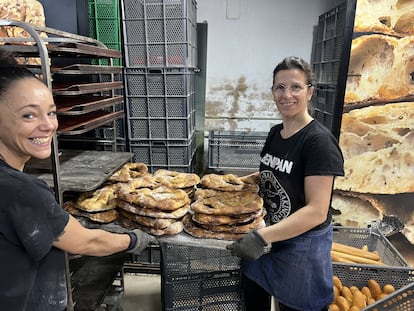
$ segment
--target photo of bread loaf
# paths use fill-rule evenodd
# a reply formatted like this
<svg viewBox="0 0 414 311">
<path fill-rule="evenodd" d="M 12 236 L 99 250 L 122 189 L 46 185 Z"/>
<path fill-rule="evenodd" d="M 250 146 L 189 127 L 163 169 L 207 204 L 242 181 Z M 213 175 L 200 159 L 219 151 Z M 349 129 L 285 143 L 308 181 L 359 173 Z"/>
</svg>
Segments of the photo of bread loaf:
<svg viewBox="0 0 414 311">
<path fill-rule="evenodd" d="M 369 226 L 370 220 L 374 221 L 383 217 L 393 215 L 402 221 L 405 227 L 402 232 L 409 241 L 414 245 L 414 207 L 412 203 L 414 198 L 414 41 L 414 1 L 400 0 L 357 0 L 353 37 L 349 62 L 339 142 L 344 155 L 345 177 L 336 177 L 332 202 L 334 221 L 342 225 Z"/>
</svg>

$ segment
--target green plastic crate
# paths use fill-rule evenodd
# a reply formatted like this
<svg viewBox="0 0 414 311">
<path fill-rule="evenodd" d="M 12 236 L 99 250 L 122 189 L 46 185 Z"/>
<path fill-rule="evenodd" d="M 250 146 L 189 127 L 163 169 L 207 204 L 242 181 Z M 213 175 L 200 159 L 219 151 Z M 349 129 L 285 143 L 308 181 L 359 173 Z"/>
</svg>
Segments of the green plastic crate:
<svg viewBox="0 0 414 311">
<path fill-rule="evenodd" d="M 89 36 L 101 42 L 111 49 L 121 51 L 121 40 L 120 17 L 119 4 L 118 0 L 88 0 L 88 15 L 89 19 L 88 22 Z M 110 62 L 107 58 L 93 61 L 93 64 L 106 65 L 110 65 Z M 113 66 L 122 66 L 122 59 L 113 59 Z"/>
</svg>

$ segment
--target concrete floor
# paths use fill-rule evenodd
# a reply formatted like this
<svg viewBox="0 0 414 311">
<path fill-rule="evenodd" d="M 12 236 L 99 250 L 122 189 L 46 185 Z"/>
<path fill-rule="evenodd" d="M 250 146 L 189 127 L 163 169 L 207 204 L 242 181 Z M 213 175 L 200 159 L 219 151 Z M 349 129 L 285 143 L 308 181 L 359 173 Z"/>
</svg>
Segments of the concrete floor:
<svg viewBox="0 0 414 311">
<path fill-rule="evenodd" d="M 125 290 L 124 295 L 121 301 L 121 305 L 124 311 L 162 311 L 161 296 L 161 282 L 160 275 L 154 274 L 132 274 L 126 273 L 124 276 L 124 286 Z"/>
<path fill-rule="evenodd" d="M 161 294 L 161 279 L 159 274 L 136 274 L 124 273 L 124 288 L 125 290 L 124 295 L 121 301 L 122 311 L 162 311 Z M 276 308 L 273 302 L 272 311 L 277 311 L 278 308 Z"/>
</svg>

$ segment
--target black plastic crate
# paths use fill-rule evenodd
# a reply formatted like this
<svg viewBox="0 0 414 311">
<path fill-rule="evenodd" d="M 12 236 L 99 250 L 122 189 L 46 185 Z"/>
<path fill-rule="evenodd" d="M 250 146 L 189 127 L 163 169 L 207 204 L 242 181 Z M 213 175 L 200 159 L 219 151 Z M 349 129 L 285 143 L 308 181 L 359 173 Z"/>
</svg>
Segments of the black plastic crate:
<svg viewBox="0 0 414 311">
<path fill-rule="evenodd" d="M 240 258 L 231 255 L 228 250 L 222 249 L 174 244 L 161 242 L 161 290 L 163 306 L 163 310 L 242 310 L 241 281 Z"/>
<path fill-rule="evenodd" d="M 344 2 L 335 8 L 319 16 L 316 38 L 314 44 L 312 61 L 313 69 L 317 83 L 336 84 L 338 78 L 344 37 L 347 4 Z"/>
<path fill-rule="evenodd" d="M 195 111 L 195 92 L 185 96 L 128 96 L 126 100 L 127 102 L 127 116 L 130 118 L 156 118 L 165 117 L 169 118 L 182 117 L 186 117 Z"/>
<path fill-rule="evenodd" d="M 403 287 L 398 290 L 392 294 L 380 300 L 375 303 L 364 309 L 364 311 L 383 311 L 387 310 L 392 311 L 410 311 L 414 310 L 414 283 L 410 283 L 410 284 Z"/>
<path fill-rule="evenodd" d="M 384 263 L 391 267 L 408 267 L 409 265 L 403 257 L 393 245 L 388 240 L 384 235 L 377 230 L 375 230 L 368 228 L 340 227 L 334 227 L 333 232 L 333 241 L 358 248 L 362 248 L 363 246 L 367 246 L 369 251 L 377 251 Z M 352 264 L 352 266 L 367 266 L 369 265 Z M 346 265 L 348 264 L 334 263 L 334 265 Z M 376 269 L 376 266 L 372 267 Z"/>
<path fill-rule="evenodd" d="M 184 140 L 138 140 L 130 141 L 130 150 L 133 154 L 133 160 L 136 162 L 142 162 L 146 164 L 151 172 L 154 172 L 158 169 L 162 168 L 188 172 L 194 170 L 194 163 L 193 159 L 196 151 L 196 145 L 195 134 L 190 139 Z"/>
<path fill-rule="evenodd" d="M 190 68 L 156 68 L 158 69 L 150 68 L 125 68 L 124 72 L 125 84 L 125 91 L 127 96 L 187 96 L 193 94 L 195 91 L 194 77 L 195 71 Z"/>
<path fill-rule="evenodd" d="M 247 170 L 258 169 L 260 162 L 260 154 L 267 136 L 267 132 L 253 132 L 231 131 L 212 131 L 209 133 L 208 144 L 208 156 L 209 160 L 208 165 L 209 168 L 216 168 L 225 169 L 227 168 L 240 170 L 249 169 Z"/>
<path fill-rule="evenodd" d="M 128 132 L 130 140 L 185 140 L 192 136 L 195 130 L 195 113 L 194 111 L 187 116 L 183 117 L 167 118 L 169 117 L 147 118 L 127 118 L 128 128 Z"/>
<path fill-rule="evenodd" d="M 379 300 L 375 303 L 363 309 L 363 310 L 378 311 L 386 310 L 399 311 L 412 311 L 414 304 L 413 290 L 414 288 L 414 272 L 413 268 L 403 267 L 374 267 L 370 266 L 362 267 L 339 265 L 333 265 L 333 271 L 334 275 L 338 276 L 342 283 L 344 285 L 348 287 L 352 286 L 356 286 L 360 289 L 367 285 L 368 280 L 375 279 L 382 288 L 386 284 L 391 284 L 395 287 L 397 291 L 383 299 Z"/>
<path fill-rule="evenodd" d="M 152 1 L 146 0 L 123 0 L 122 11 L 122 16 L 124 36 L 124 48 L 127 67 L 197 67 L 197 36 L 196 29 L 197 25 L 196 8 L 197 4 L 195 0 L 175 0 L 177 1 L 165 0 Z"/>
</svg>

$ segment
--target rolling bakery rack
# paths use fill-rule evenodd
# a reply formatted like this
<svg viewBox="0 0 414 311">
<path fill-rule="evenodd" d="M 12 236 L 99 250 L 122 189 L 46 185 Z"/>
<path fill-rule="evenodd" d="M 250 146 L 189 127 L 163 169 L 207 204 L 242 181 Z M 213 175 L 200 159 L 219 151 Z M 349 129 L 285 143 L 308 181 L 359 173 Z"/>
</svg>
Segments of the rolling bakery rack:
<svg viewBox="0 0 414 311">
<path fill-rule="evenodd" d="M 122 58 L 119 51 L 109 49 L 102 43 L 94 39 L 69 33 L 46 27 L 40 27 L 17 21 L 0 19 L 0 26 L 9 29 L 16 27 L 24 29 L 25 37 L 0 37 L 0 48 L 11 52 L 20 60 L 32 60 L 27 67 L 40 76 L 53 93 L 57 109 L 59 124 L 58 130 L 52 141 L 52 156 L 46 161 L 29 161 L 26 171 L 44 180 L 54 191 L 58 202 L 62 205 L 64 193 L 88 191 L 95 190 L 112 174 L 132 158 L 132 153 L 117 151 L 116 133 L 104 139 L 97 137 L 94 132 L 102 128 L 115 131 L 115 121 L 124 119 L 124 111 L 122 67 L 113 66 L 113 61 Z M 122 266 L 126 258 L 124 254 L 118 254 L 102 258 L 96 258 L 84 256 L 76 257 L 66 254 L 66 270 L 68 286 L 68 310 L 95 310 L 105 299 L 112 298 L 108 305 L 114 305 L 113 311 L 117 308 L 118 298 L 123 292 L 123 283 Z M 105 146 L 111 151 L 97 151 L 97 146 Z M 107 61 L 107 65 L 93 65 L 102 59 Z M 84 147 L 79 150 L 73 149 L 80 146 Z"/>
</svg>

